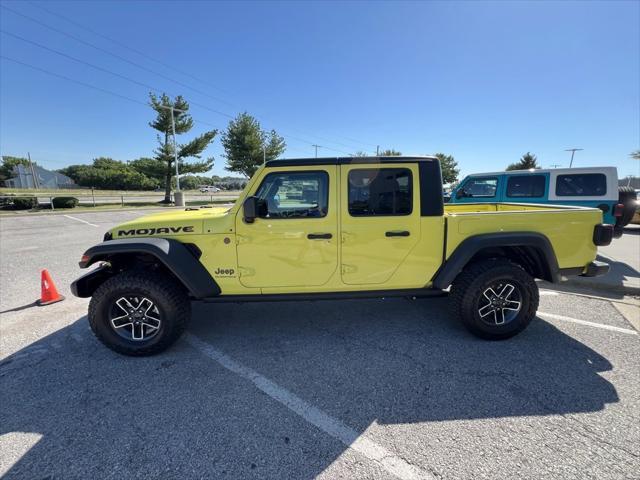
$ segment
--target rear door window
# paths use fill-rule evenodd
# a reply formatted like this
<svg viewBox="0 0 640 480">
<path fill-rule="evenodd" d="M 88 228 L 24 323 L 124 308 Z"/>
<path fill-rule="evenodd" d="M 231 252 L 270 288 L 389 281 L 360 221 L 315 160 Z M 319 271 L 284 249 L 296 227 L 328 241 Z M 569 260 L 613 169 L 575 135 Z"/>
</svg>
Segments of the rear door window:
<svg viewBox="0 0 640 480">
<path fill-rule="evenodd" d="M 508 175 L 506 197 L 516 198 L 543 197 L 545 193 L 545 175 L 517 175 L 515 176 L 509 176 Z"/>
<path fill-rule="evenodd" d="M 604 196 L 607 192 L 607 182 L 605 174 L 595 173 L 584 173 L 580 174 L 570 174 L 558 175 L 556 181 L 556 196 L 566 196 L 577 197 L 582 196 L 586 197 L 597 196 Z"/>
<path fill-rule="evenodd" d="M 348 211 L 351 216 L 391 216 L 408 215 L 412 214 L 413 194 L 412 175 L 410 170 L 405 168 L 374 168 L 370 169 L 355 169 L 348 172 Z"/>
</svg>

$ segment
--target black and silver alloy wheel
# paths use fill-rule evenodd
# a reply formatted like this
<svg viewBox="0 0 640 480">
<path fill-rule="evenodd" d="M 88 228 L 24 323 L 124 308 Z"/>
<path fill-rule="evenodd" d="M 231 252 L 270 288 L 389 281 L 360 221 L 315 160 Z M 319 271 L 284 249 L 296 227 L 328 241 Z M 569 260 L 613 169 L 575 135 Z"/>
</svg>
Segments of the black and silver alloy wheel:
<svg viewBox="0 0 640 480">
<path fill-rule="evenodd" d="M 512 283 L 498 283 L 488 288 L 483 292 L 483 296 L 480 298 L 478 312 L 482 321 L 491 325 L 502 325 L 511 322 L 517 317 L 522 305 L 521 296 L 517 288 Z"/>
<path fill-rule="evenodd" d="M 128 340 L 135 341 L 146 341 L 158 334 L 162 324 L 160 311 L 153 301 L 145 297 L 136 295 L 127 295 L 119 298 L 113 303 L 110 313 L 110 323 L 112 327 L 118 335 Z"/>
<path fill-rule="evenodd" d="M 96 289 L 90 301 L 88 318 L 91 328 L 99 340 L 113 350 L 126 355 L 139 356 L 153 355 L 163 351 L 175 342 L 185 329 L 190 317 L 190 300 L 184 288 L 169 275 L 162 275 L 157 272 L 137 271 L 124 271 L 108 279 Z"/>
<path fill-rule="evenodd" d="M 490 340 L 500 340 L 512 337 L 526 328 L 535 316 L 539 301 L 538 288 L 532 276 L 521 266 L 506 258 L 491 258 L 472 263 L 465 268 L 454 281 L 451 290 L 451 301 L 454 315 L 461 320 L 470 332 L 479 337 Z"/>
</svg>

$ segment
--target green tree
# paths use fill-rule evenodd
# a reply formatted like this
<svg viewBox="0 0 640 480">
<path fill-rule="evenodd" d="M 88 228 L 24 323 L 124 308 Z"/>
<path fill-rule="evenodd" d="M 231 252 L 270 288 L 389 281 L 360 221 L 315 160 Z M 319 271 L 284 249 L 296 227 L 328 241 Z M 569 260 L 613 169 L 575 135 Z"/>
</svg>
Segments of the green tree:
<svg viewBox="0 0 640 480">
<path fill-rule="evenodd" d="M 103 157 L 93 159 L 92 165 L 72 165 L 58 171 L 73 179 L 78 185 L 88 187 L 94 187 L 99 189 L 126 190 L 148 190 L 156 188 L 159 184 L 158 180 L 149 178 L 125 163 L 114 159 Z"/>
<path fill-rule="evenodd" d="M 173 143 L 170 139 L 172 132 L 171 107 L 174 111 L 175 131 L 176 136 L 189 132 L 193 126 L 193 120 L 188 113 L 189 105 L 181 95 L 172 100 L 168 95 L 163 94 L 160 98 L 150 92 L 150 105 L 156 112 L 156 118 L 148 124 L 160 133 L 157 137 L 159 147 L 154 150 L 155 155 L 154 159 L 161 165 L 164 171 L 165 203 L 170 203 L 172 181 L 175 174 L 175 164 Z M 209 171 L 213 165 L 213 157 L 203 161 L 186 163 L 186 159 L 193 158 L 201 159 L 201 154 L 210 144 L 217 134 L 217 130 L 212 130 L 204 133 L 184 144 L 177 144 L 178 165 L 180 173 L 201 173 Z"/>
<path fill-rule="evenodd" d="M 212 178 L 203 176 L 191 175 L 187 175 L 180 178 L 181 188 L 185 190 L 193 190 L 198 189 L 202 185 L 214 185 Z"/>
<path fill-rule="evenodd" d="M 13 177 L 13 170 L 15 166 L 20 165 L 28 166 L 29 164 L 28 159 L 21 157 L 6 156 L 2 156 L 2 165 L 0 165 L 0 181 L 3 181 Z M 32 165 L 36 165 L 34 161 Z"/>
<path fill-rule="evenodd" d="M 278 158 L 286 149 L 285 139 L 272 130 L 268 132 L 262 130 L 260 124 L 256 118 L 245 112 L 240 114 L 234 119 L 230 121 L 226 131 L 222 135 L 222 143 L 227 161 L 227 170 L 240 173 L 248 177 L 252 176 L 264 160 L 268 161 Z"/>
<path fill-rule="evenodd" d="M 638 160 L 640 160 L 640 150 L 635 150 L 637 151 L 634 151 L 630 154 L 631 158 Z"/>
<path fill-rule="evenodd" d="M 541 167 L 537 163 L 537 156 L 528 152 L 524 154 L 518 162 L 508 165 L 506 169 L 507 171 L 514 170 L 519 170 L 538 169 Z"/>
<path fill-rule="evenodd" d="M 393 149 L 386 149 L 382 151 L 379 152 L 379 156 L 401 156 L 402 154 L 401 152 L 396 150 L 392 148 Z"/>
<path fill-rule="evenodd" d="M 452 155 L 447 155 L 443 153 L 436 153 L 435 156 L 439 159 L 441 167 L 442 175 L 442 180 L 444 184 L 452 184 L 457 182 L 459 173 L 460 171 L 457 163 Z"/>
<path fill-rule="evenodd" d="M 154 158 L 142 157 L 128 162 L 128 165 L 140 173 L 151 179 L 155 180 L 160 184 L 164 184 L 165 174 L 165 166 Z"/>
</svg>

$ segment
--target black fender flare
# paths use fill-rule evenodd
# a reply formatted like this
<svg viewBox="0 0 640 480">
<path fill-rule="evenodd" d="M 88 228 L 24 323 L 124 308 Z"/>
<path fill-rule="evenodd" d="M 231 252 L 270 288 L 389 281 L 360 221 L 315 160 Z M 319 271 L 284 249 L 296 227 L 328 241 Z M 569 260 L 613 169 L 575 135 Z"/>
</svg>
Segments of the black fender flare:
<svg viewBox="0 0 640 480">
<path fill-rule="evenodd" d="M 220 288 L 207 270 L 189 248 L 177 240 L 162 238 L 137 238 L 133 239 L 119 239 L 106 241 L 89 248 L 83 255 L 79 264 L 81 268 L 86 268 L 100 261 L 107 261 L 116 254 L 145 254 L 154 257 L 165 267 L 182 283 L 192 296 L 199 299 L 217 296 L 221 293 Z M 74 295 L 81 297 L 89 297 L 101 283 L 110 276 L 109 271 L 102 267 L 84 275 L 71 284 L 71 289 Z"/>
<path fill-rule="evenodd" d="M 554 250 L 548 238 L 540 233 L 530 232 L 504 232 L 475 235 L 464 240 L 454 251 L 434 276 L 432 280 L 433 287 L 439 289 L 445 289 L 449 287 L 457 276 L 477 253 L 485 249 L 499 247 L 532 247 L 541 255 L 542 271 L 546 273 L 544 279 L 556 283 L 560 278 L 560 270 Z"/>
</svg>

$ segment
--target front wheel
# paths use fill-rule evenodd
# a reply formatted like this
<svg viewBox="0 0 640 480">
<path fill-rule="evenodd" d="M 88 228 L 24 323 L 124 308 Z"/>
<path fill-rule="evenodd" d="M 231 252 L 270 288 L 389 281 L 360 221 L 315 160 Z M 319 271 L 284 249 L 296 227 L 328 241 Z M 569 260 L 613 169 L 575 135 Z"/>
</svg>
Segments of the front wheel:
<svg viewBox="0 0 640 480">
<path fill-rule="evenodd" d="M 485 260 L 472 264 L 464 269 L 454 282 L 451 291 L 451 298 L 454 315 L 459 318 L 469 331 L 481 338 L 491 340 L 500 340 L 510 338 L 525 329 L 535 316 L 539 302 L 539 292 L 534 279 L 518 265 L 506 259 L 499 258 Z"/>
<path fill-rule="evenodd" d="M 119 353 L 132 356 L 147 356 L 161 352 L 173 344 L 184 331 L 190 318 L 190 302 L 185 290 L 171 279 L 147 272 L 130 271 L 118 274 L 104 282 L 94 293 L 89 305 L 89 322 L 92 330 L 98 339 L 109 348 Z"/>
</svg>

